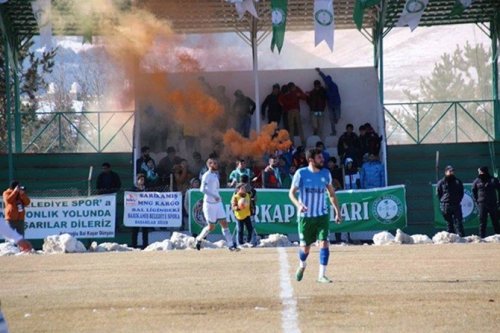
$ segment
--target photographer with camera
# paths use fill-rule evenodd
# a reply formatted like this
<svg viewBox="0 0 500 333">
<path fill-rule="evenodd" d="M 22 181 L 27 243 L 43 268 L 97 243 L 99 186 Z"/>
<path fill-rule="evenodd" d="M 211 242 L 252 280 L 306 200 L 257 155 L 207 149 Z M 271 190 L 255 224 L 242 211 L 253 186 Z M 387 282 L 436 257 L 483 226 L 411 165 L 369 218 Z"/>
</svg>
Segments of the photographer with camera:
<svg viewBox="0 0 500 333">
<path fill-rule="evenodd" d="M 25 207 L 30 204 L 30 200 L 25 191 L 25 188 L 19 184 L 19 182 L 14 180 L 11 183 L 9 188 L 3 192 L 3 198 L 5 209 L 4 211 L 5 219 L 8 225 L 19 234 L 24 237 L 24 229 Z"/>
</svg>

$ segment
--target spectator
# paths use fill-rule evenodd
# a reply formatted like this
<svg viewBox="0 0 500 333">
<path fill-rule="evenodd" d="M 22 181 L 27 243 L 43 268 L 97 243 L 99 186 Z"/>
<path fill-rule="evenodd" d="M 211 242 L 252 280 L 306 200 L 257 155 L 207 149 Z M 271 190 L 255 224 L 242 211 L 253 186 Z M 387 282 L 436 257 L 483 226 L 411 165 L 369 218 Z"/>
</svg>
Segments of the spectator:
<svg viewBox="0 0 500 333">
<path fill-rule="evenodd" d="M 325 146 L 323 142 L 322 141 L 318 141 L 317 143 L 316 141 L 315 147 L 321 151 L 323 158 L 325 162 L 329 160 L 330 158 L 330 154 L 325 150 Z"/>
<path fill-rule="evenodd" d="M 302 123 L 300 116 L 300 100 L 307 100 L 307 95 L 303 91 L 292 82 L 288 83 L 288 92 L 284 94 L 279 97 L 279 101 L 288 120 L 289 131 L 292 142 L 295 135 L 295 126 L 297 126 L 298 133 L 303 145 L 305 144 L 305 138 L 303 130 Z"/>
<path fill-rule="evenodd" d="M 202 158 L 201 154 L 198 152 L 196 151 L 192 153 L 193 162 L 191 167 L 190 168 L 190 172 L 195 175 L 198 175 L 205 166 L 206 168 L 206 165 Z"/>
<path fill-rule="evenodd" d="M 346 124 L 346 131 L 339 137 L 337 148 L 338 154 L 342 163 L 348 157 L 354 160 L 355 164 L 359 166 L 360 143 L 359 139 L 355 132 L 353 131 L 354 127 L 352 124 Z"/>
<path fill-rule="evenodd" d="M 282 188 L 281 175 L 280 177 L 279 167 L 278 163 L 280 162 L 276 156 L 270 156 L 268 160 L 270 162 L 269 163 L 264 170 L 263 175 L 263 188 Z"/>
<path fill-rule="evenodd" d="M 461 202 L 464 195 L 464 189 L 462 181 L 455 176 L 453 167 L 449 165 L 445 169 L 445 177 L 438 181 L 436 188 L 442 214 L 447 223 L 447 231 L 450 233 L 458 233 L 459 237 L 464 237 L 463 217 L 462 215 Z"/>
<path fill-rule="evenodd" d="M 498 215 L 497 208 L 500 206 L 498 201 L 500 197 L 500 184 L 497 178 L 492 177 L 489 173 L 488 167 L 484 166 L 478 169 L 479 174 L 472 184 L 472 191 L 474 198 L 479 210 L 479 218 L 480 224 L 479 233 L 481 238 L 485 238 L 487 225 L 488 215 L 489 214 L 494 230 L 495 234 L 500 234 L 500 225 L 498 221 Z"/>
<path fill-rule="evenodd" d="M 354 165 L 354 161 L 350 158 L 346 158 L 344 164 L 345 164 L 344 173 L 344 189 L 349 190 L 356 189 L 360 189 L 361 187 L 360 179 L 360 175 L 357 168 Z"/>
<path fill-rule="evenodd" d="M 327 96 L 328 100 L 328 107 L 330 111 L 330 120 L 332 132 L 331 133 L 332 136 L 336 136 L 336 131 L 335 126 L 338 122 L 341 116 L 341 100 L 337 84 L 335 83 L 330 75 L 326 75 L 318 68 L 315 69 L 319 74 L 325 83 Z"/>
<path fill-rule="evenodd" d="M 224 130 L 231 128 L 235 128 L 234 119 L 231 113 L 231 103 L 230 99 L 226 94 L 226 86 L 220 85 L 216 87 L 214 92 L 214 96 L 219 103 L 223 108 L 224 112 L 219 119 L 220 123 L 220 127 Z"/>
<path fill-rule="evenodd" d="M 233 105 L 233 113 L 238 120 L 238 130 L 243 137 L 248 138 L 250 133 L 251 122 L 251 118 L 256 108 L 256 105 L 254 101 L 248 97 L 244 95 L 242 91 L 238 89 L 235 91 L 234 95 L 236 99 Z"/>
<path fill-rule="evenodd" d="M 247 191 L 247 187 L 245 183 L 240 183 L 236 185 L 236 190 L 231 200 L 231 206 L 237 221 L 238 245 L 241 246 L 244 242 L 244 227 L 247 231 L 247 242 L 252 243 L 253 228 L 251 220 L 250 195 Z M 243 205 L 239 203 L 242 201 Z"/>
<path fill-rule="evenodd" d="M 306 158 L 305 151 L 303 146 L 298 146 L 292 158 L 292 165 L 296 167 L 297 170 L 308 165 Z"/>
<path fill-rule="evenodd" d="M 262 104 L 261 109 L 261 114 L 264 119 L 267 111 L 267 115 L 268 123 L 276 122 L 279 128 L 282 116 L 282 108 L 279 102 L 280 90 L 280 86 L 277 82 L 273 87 L 272 93 L 267 96 Z"/>
<path fill-rule="evenodd" d="M 187 160 L 183 159 L 182 159 L 180 163 L 174 166 L 173 171 L 174 169 L 174 183 L 175 187 L 174 190 L 179 192 L 186 193 L 185 192 L 189 186 L 189 180 L 194 177 L 193 176 L 189 171 Z"/>
<path fill-rule="evenodd" d="M 360 174 L 361 178 L 361 187 L 365 189 L 369 189 L 373 188 L 384 187 L 385 185 L 385 172 L 383 164 L 379 160 L 377 156 L 373 154 L 369 154 L 368 161 L 363 163 Z"/>
<path fill-rule="evenodd" d="M 120 178 L 118 174 L 111 170 L 111 166 L 109 162 L 102 163 L 102 172 L 98 175 L 97 182 L 96 186 L 98 194 L 105 194 L 114 193 L 118 192 L 121 188 L 121 182 Z"/>
<path fill-rule="evenodd" d="M 335 157 L 331 157 L 327 160 L 327 167 L 332 177 L 332 186 L 333 184 L 335 190 L 339 190 L 343 189 L 343 184 L 342 169 L 337 165 L 337 161 Z"/>
<path fill-rule="evenodd" d="M 141 248 L 144 249 L 149 245 L 148 235 L 152 228 L 144 227 L 132 227 L 132 241 L 131 245 L 134 249 L 138 247 L 137 240 L 139 232 L 143 233 L 142 234 L 142 244 Z M 136 185 L 130 191 L 137 192 L 147 192 L 146 183 L 146 178 L 144 174 L 140 173 L 136 176 Z"/>
<path fill-rule="evenodd" d="M 283 107 L 281 100 L 281 96 L 282 96 L 288 93 L 289 90 L 288 85 L 289 84 L 283 84 L 281 87 L 280 96 L 278 97 L 278 101 L 281 107 L 282 111 L 283 128 L 287 130 L 290 134 L 290 128 L 288 122 L 288 114 L 284 108 Z M 293 138 L 291 138 L 292 140 L 293 143 Z"/>
<path fill-rule="evenodd" d="M 366 129 L 365 125 L 361 125 L 359 128 L 359 144 L 360 150 L 359 155 L 360 157 L 367 153 L 368 153 L 368 145 L 367 140 L 368 138 Z"/>
<path fill-rule="evenodd" d="M 257 192 L 250 182 L 250 178 L 246 175 L 242 175 L 241 180 L 241 182 L 245 184 L 246 186 L 246 190 L 250 195 L 250 207 L 251 219 L 253 230 L 251 243 L 253 247 L 257 246 L 258 242 L 256 230 L 255 225 L 255 218 L 257 206 Z"/>
<path fill-rule="evenodd" d="M 157 172 L 155 166 L 154 161 L 153 159 L 149 159 L 146 165 L 142 170 L 146 180 L 146 186 L 149 188 L 154 188 L 159 185 L 158 184 L 159 180 L 159 176 Z"/>
<path fill-rule="evenodd" d="M 154 160 L 150 156 L 150 148 L 147 146 L 143 146 L 141 149 L 141 157 L 137 159 L 136 164 L 136 174 L 140 173 L 144 173 L 147 169 L 147 162 L 151 160 L 154 166 L 154 169 L 156 169 L 156 164 Z"/>
<path fill-rule="evenodd" d="M 25 221 L 25 209 L 30 203 L 30 199 L 25 191 L 25 187 L 20 185 L 18 181 L 14 180 L 11 183 L 8 189 L 3 192 L 4 214 L 4 218 L 7 224 L 15 231 L 21 236 L 24 237 Z M 19 242 L 19 239 L 14 239 L 18 242 Z"/>
<path fill-rule="evenodd" d="M 321 82 L 318 80 L 314 80 L 314 89 L 308 93 L 307 101 L 310 108 L 311 123 L 314 135 L 323 136 L 323 131 L 324 115 L 327 103 L 327 94 L 325 88 L 321 86 Z"/>
<path fill-rule="evenodd" d="M 290 166 L 288 173 L 287 173 L 284 175 L 282 175 L 282 188 L 288 189 L 291 187 L 291 183 L 294 175 L 297 169 L 294 165 Z"/>
<path fill-rule="evenodd" d="M 381 146 L 382 137 L 377 134 L 369 122 L 364 125 L 365 126 L 366 132 L 366 144 L 367 152 L 371 154 L 379 155 L 380 150 Z"/>
<path fill-rule="evenodd" d="M 181 162 L 181 158 L 176 155 L 176 149 L 170 145 L 167 149 L 167 155 L 159 161 L 157 169 L 158 174 L 160 178 L 160 182 L 163 186 L 169 184 L 169 180 L 171 175 L 173 171 L 173 167 Z"/>
<path fill-rule="evenodd" d="M 241 182 L 241 178 L 243 175 L 247 175 L 251 180 L 252 178 L 252 172 L 248 167 L 247 169 L 247 164 L 245 159 L 238 159 L 236 162 L 236 168 L 230 173 L 229 178 L 228 187 L 235 187 L 236 185 L 237 184 Z"/>
</svg>

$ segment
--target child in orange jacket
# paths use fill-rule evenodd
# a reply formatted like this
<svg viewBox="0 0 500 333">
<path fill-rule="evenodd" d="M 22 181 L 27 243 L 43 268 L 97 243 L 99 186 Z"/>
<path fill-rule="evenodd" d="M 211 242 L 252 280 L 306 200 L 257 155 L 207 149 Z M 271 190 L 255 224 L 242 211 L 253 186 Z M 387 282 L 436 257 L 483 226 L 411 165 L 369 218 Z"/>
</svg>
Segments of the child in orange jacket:
<svg viewBox="0 0 500 333">
<path fill-rule="evenodd" d="M 25 191 L 24 187 L 20 185 L 18 181 L 12 181 L 10 187 L 3 192 L 3 198 L 5 209 L 4 213 L 6 222 L 8 223 L 11 228 L 24 237 L 24 230 L 25 208 L 27 206 L 30 204 L 30 200 Z"/>
</svg>

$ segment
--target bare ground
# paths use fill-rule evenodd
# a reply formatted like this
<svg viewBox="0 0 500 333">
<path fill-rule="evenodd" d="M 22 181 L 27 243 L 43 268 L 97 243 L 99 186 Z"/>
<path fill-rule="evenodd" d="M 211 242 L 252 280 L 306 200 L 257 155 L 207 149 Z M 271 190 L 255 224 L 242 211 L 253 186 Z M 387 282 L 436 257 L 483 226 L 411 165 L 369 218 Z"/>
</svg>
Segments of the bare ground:
<svg viewBox="0 0 500 333">
<path fill-rule="evenodd" d="M 80 254 L 0 257 L 0 296 L 3 311 L 12 332 L 277 332 L 282 332 L 281 314 L 283 307 L 280 297 L 279 257 L 276 248 L 247 249 L 235 254 L 225 250 Z M 297 302 L 298 326 L 302 332 L 402 332 L 450 332 L 497 332 L 500 325 L 500 244 L 452 244 L 444 245 L 389 246 L 385 247 L 366 246 L 332 247 L 328 274 L 335 282 L 326 286 L 316 283 L 318 259 L 317 248 L 312 251 L 303 282 L 291 281 Z M 291 277 L 294 273 L 297 262 L 296 248 L 288 248 Z"/>
</svg>

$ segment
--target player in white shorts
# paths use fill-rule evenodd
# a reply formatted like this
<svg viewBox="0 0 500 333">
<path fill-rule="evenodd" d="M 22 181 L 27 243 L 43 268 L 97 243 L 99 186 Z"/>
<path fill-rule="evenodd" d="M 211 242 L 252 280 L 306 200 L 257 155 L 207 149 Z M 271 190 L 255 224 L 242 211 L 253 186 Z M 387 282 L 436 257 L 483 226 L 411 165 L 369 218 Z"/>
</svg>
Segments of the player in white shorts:
<svg viewBox="0 0 500 333">
<path fill-rule="evenodd" d="M 203 212 L 207 225 L 202 230 L 196 239 L 196 246 L 197 250 L 201 250 L 201 242 L 210 232 L 214 230 L 217 223 L 221 224 L 222 232 L 225 237 L 230 250 L 233 251 L 238 250 L 233 241 L 231 233 L 229 229 L 223 204 L 219 192 L 220 184 L 217 172 L 218 168 L 218 161 L 214 158 L 208 158 L 207 163 L 208 170 L 202 177 L 200 191 L 204 193 L 203 204 Z"/>
</svg>

